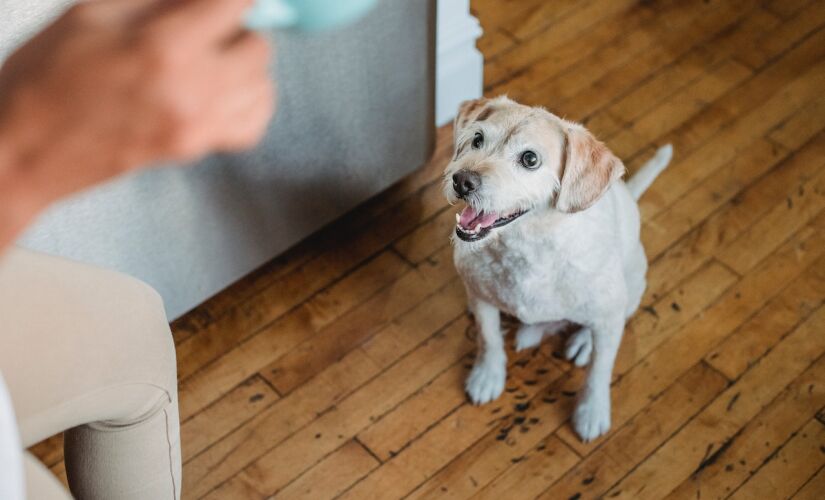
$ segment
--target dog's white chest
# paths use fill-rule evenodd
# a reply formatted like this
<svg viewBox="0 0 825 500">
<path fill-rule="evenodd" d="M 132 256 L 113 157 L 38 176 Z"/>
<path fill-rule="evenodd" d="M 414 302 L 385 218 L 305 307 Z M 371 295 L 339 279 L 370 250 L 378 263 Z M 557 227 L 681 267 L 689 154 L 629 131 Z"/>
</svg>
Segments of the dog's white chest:
<svg viewBox="0 0 825 500">
<path fill-rule="evenodd" d="M 477 250 L 468 251 L 457 248 L 455 252 L 455 262 L 457 270 L 472 294 L 495 305 L 501 310 L 516 317 L 522 322 L 529 323 L 565 319 L 564 315 L 578 299 L 575 293 L 567 293 L 560 283 L 572 270 L 564 259 L 553 259 L 554 253 L 551 248 L 523 241 L 517 244 L 507 241 L 498 241 Z"/>
</svg>

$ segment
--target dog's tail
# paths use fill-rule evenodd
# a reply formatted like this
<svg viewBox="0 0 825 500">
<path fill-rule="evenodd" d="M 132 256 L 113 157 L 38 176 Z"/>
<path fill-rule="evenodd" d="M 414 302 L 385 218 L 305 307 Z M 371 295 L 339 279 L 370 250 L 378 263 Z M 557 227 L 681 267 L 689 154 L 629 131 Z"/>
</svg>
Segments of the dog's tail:
<svg viewBox="0 0 825 500">
<path fill-rule="evenodd" d="M 654 156 L 633 175 L 626 183 L 627 186 L 635 199 L 638 200 L 641 196 L 649 187 L 660 173 L 667 167 L 672 157 L 673 149 L 670 143 L 658 149 Z"/>
</svg>

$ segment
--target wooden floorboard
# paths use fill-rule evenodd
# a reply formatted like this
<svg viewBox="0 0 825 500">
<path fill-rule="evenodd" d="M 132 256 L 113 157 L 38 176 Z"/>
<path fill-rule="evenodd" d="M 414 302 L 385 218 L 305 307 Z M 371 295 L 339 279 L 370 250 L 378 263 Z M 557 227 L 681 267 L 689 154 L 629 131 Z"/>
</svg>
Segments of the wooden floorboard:
<svg viewBox="0 0 825 500">
<path fill-rule="evenodd" d="M 485 57 L 485 93 L 507 95 L 584 123 L 634 170 L 661 144 L 674 144 L 674 162 L 641 199 L 642 237 L 650 263 L 643 306 L 629 322 L 614 372 L 612 430 L 594 443 L 581 443 L 568 423 L 584 373 L 559 359 L 560 338 L 529 353 L 511 354 L 507 390 L 498 401 L 477 408 L 467 404 L 462 388 L 474 351 L 474 326 L 466 314 L 463 287 L 455 272 L 448 239 L 455 213 L 441 195 L 440 175 L 451 154 L 452 127 L 439 128 L 433 159 L 415 173 L 191 311 L 172 325 L 178 350 L 184 467 L 184 499 L 333 498 L 673 498 L 825 498 L 825 92 L 825 2 L 818 0 L 558 0 L 471 0 L 471 8 L 486 32 L 477 45 Z M 32 447 L 32 451 L 65 482 L 60 435 Z"/>
</svg>

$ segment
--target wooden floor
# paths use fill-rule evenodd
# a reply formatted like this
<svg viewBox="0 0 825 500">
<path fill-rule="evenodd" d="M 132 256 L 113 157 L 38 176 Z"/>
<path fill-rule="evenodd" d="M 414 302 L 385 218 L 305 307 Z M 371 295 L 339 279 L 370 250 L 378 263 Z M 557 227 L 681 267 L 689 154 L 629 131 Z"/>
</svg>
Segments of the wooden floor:
<svg viewBox="0 0 825 500">
<path fill-rule="evenodd" d="M 559 341 L 525 355 L 512 355 L 507 391 L 498 401 L 479 408 L 468 404 L 461 388 L 474 354 L 472 321 L 466 315 L 462 286 L 454 272 L 448 240 L 455 216 L 440 194 L 439 176 L 450 155 L 451 128 L 439 129 L 435 158 L 409 178 L 176 322 L 184 461 L 184 498 L 235 499 L 260 498 L 486 498 L 495 499 L 674 498 L 825 499 L 825 129 L 825 2 L 805 0 L 518 0 L 473 0 L 473 9 L 486 31 L 478 45 L 486 57 L 485 88 L 488 95 L 504 94 L 583 122 L 625 160 L 631 171 L 666 141 L 675 145 L 674 162 L 642 199 L 643 239 L 651 263 L 644 305 L 629 323 L 614 374 L 612 432 L 593 444 L 581 444 L 568 423 L 583 373 L 558 358 Z M 63 476 L 59 436 L 34 448 L 44 461 Z"/>
</svg>

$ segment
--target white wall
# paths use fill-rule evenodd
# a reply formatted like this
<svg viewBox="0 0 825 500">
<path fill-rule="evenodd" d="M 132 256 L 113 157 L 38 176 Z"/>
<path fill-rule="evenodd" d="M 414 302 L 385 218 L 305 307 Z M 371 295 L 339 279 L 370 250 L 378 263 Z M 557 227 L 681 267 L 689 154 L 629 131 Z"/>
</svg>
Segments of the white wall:
<svg viewBox="0 0 825 500">
<path fill-rule="evenodd" d="M 452 120 L 461 101 L 481 97 L 483 89 L 483 57 L 475 46 L 477 38 L 481 36 L 482 30 L 477 20 L 470 13 L 469 0 L 437 0 L 436 92 L 436 104 L 435 117 L 437 127 Z"/>
</svg>

